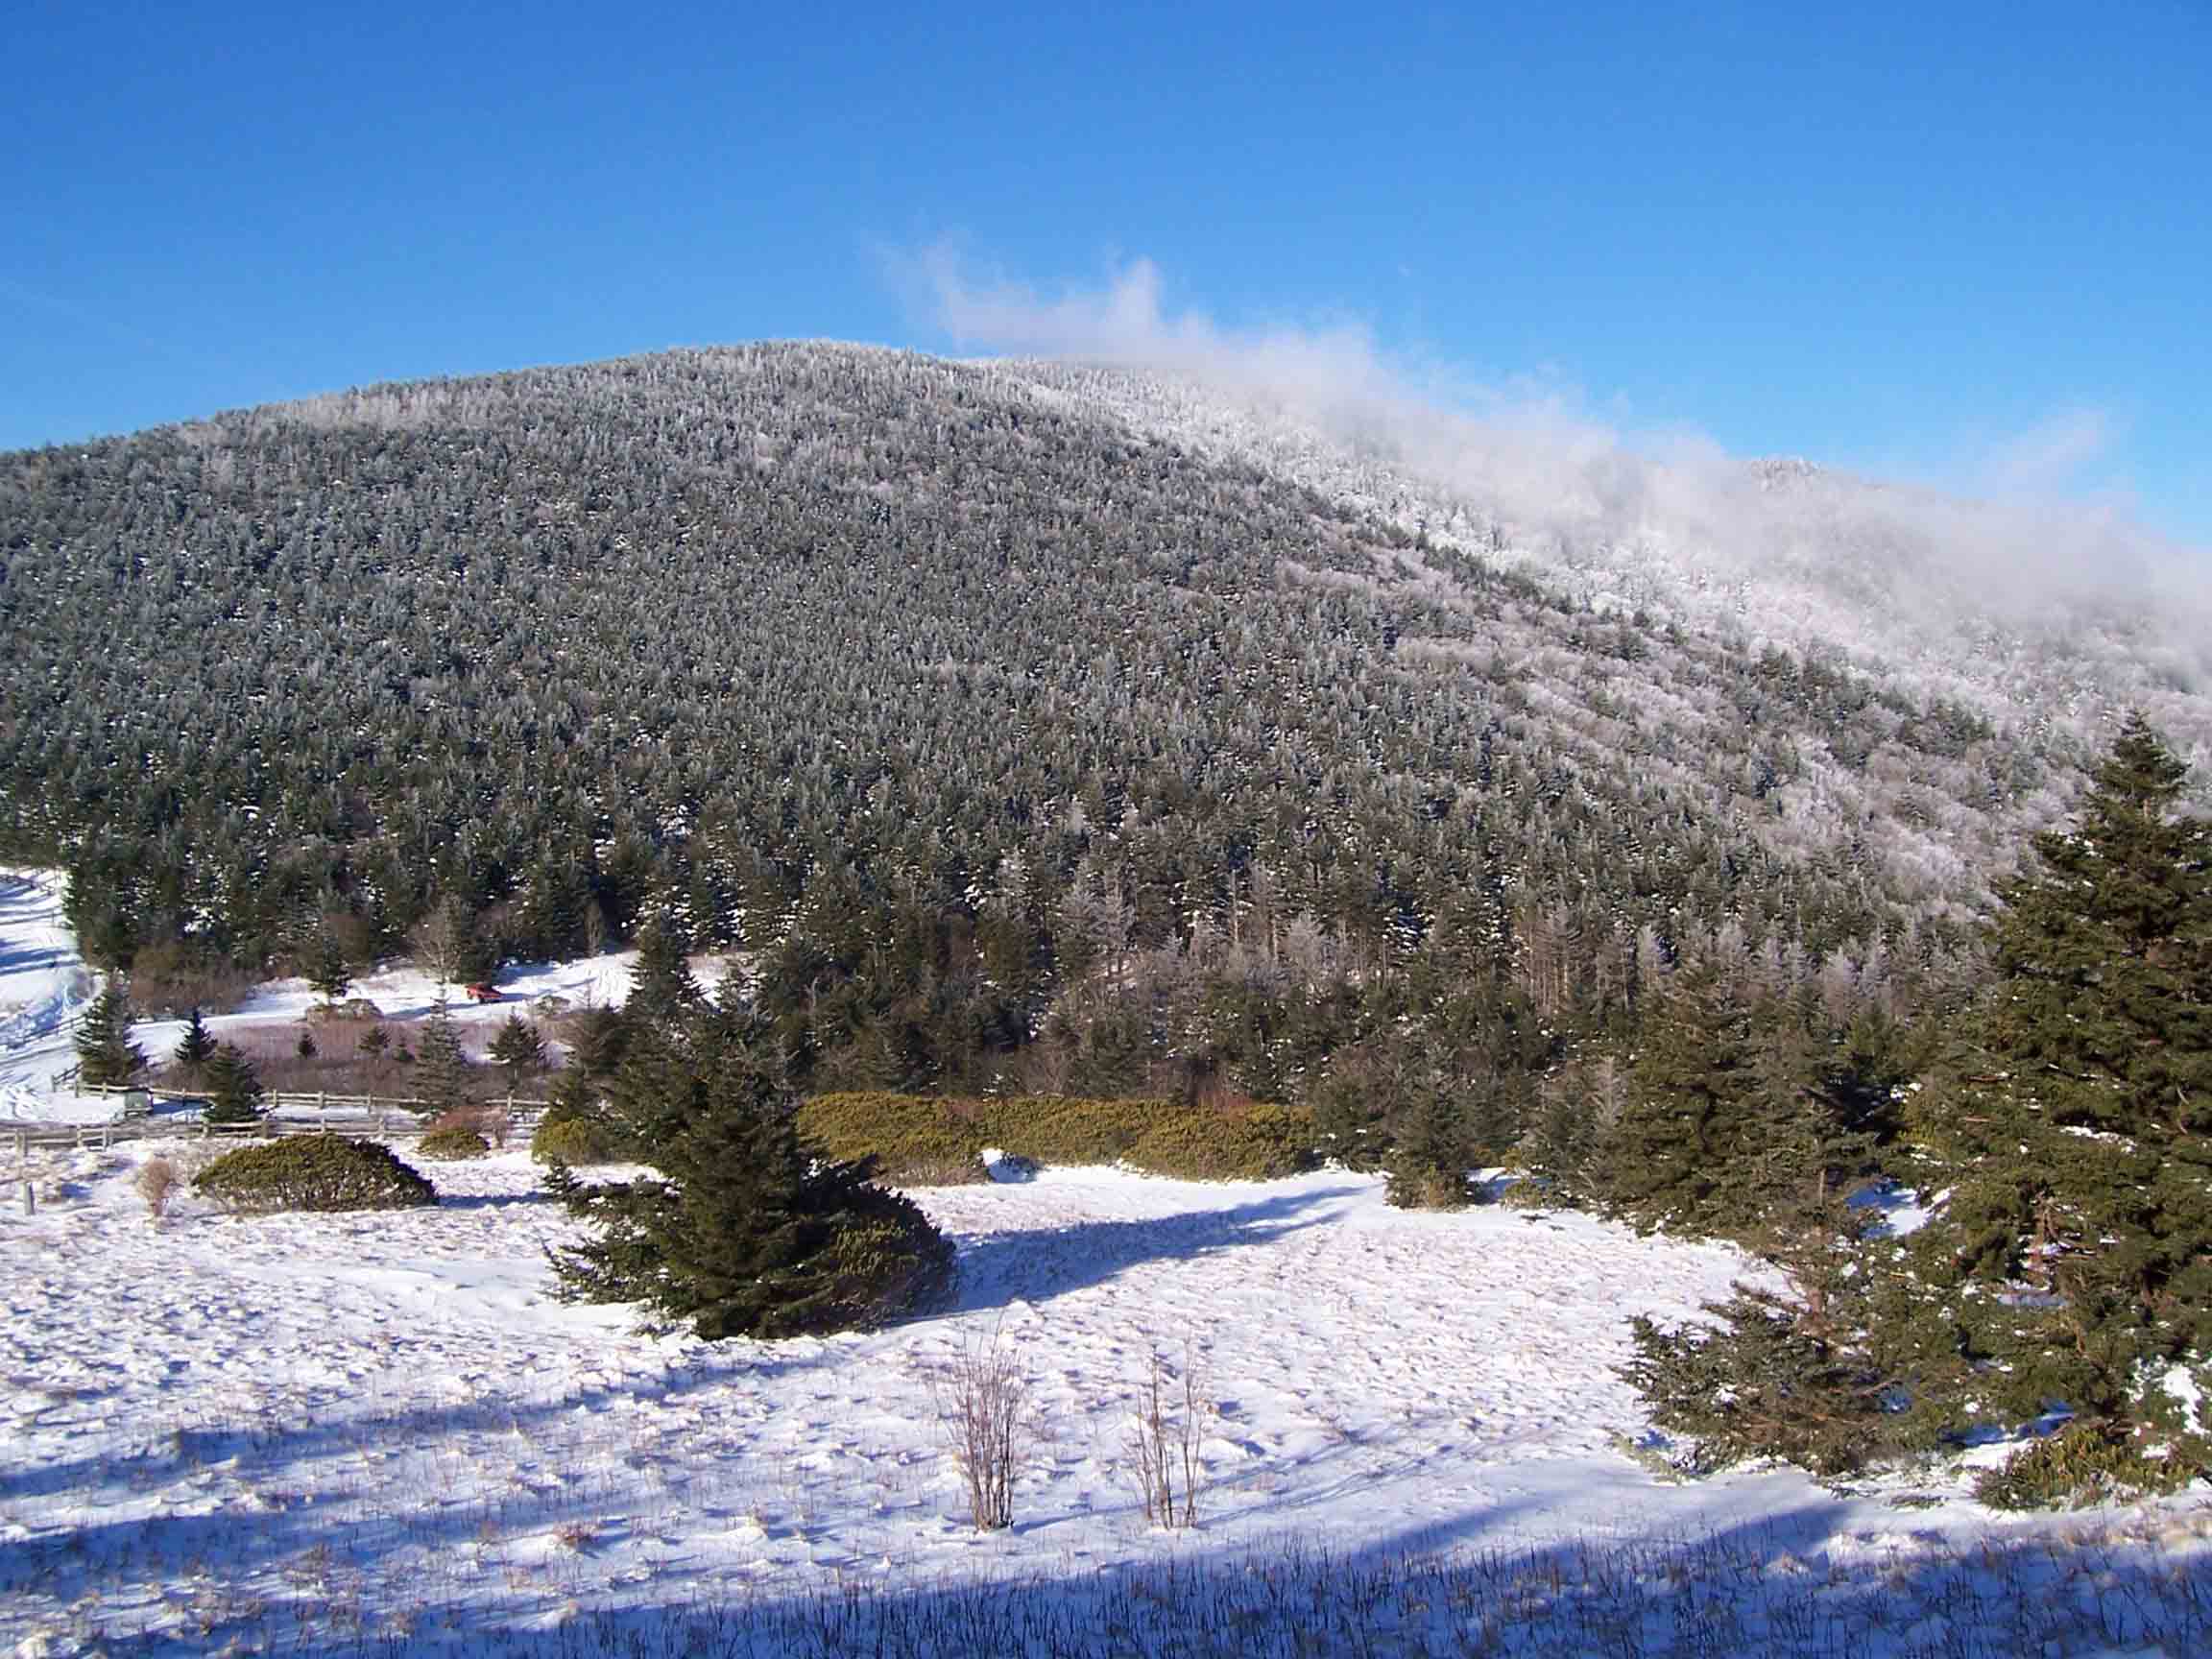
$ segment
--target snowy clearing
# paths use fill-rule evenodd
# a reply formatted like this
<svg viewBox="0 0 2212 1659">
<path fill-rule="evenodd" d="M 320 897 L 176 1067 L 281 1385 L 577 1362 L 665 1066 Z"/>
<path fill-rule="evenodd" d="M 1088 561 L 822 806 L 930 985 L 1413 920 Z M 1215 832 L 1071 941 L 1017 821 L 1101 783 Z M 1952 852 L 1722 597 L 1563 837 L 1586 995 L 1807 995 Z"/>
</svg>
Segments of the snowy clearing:
<svg viewBox="0 0 2212 1659">
<path fill-rule="evenodd" d="M 1745 1266 L 1733 1250 L 1644 1238 L 1582 1215 L 1391 1211 L 1376 1179 L 1336 1172 L 1255 1184 L 1184 1184 L 1098 1169 L 1048 1170 L 916 1194 L 960 1249 L 957 1300 L 933 1315 L 870 1334 L 773 1345 L 639 1335 L 626 1311 L 556 1303 L 544 1250 L 574 1235 L 523 1155 L 428 1166 L 445 1199 L 434 1211 L 235 1218 L 180 1193 L 156 1222 L 138 1183 L 155 1159 L 188 1170 L 212 1154 L 203 1142 L 151 1141 L 0 1159 L 0 1653 L 253 1651 L 845 1654 L 1255 1652 L 1520 1652 L 2182 1653 L 2212 1627 L 2202 1495 L 2091 1517 L 2000 1521 L 1962 1497 L 1962 1476 L 1897 1477 L 1845 1494 L 1773 1469 L 1680 1485 L 1635 1455 L 1646 1419 L 1618 1375 L 1632 1313 L 1690 1316 Z M 46 874 L 0 874 L 0 1111 L 54 1120 L 74 1015 L 93 994 Z M 996 1340 L 1015 1353 L 1040 1407 L 1006 1533 L 976 1534 L 942 1425 L 946 1382 L 960 1358 Z M 1133 1409 L 1157 1353 L 1198 1397 L 1199 1524 L 1171 1532 L 1146 1524 L 1130 1466 Z M 619 1000 L 630 956 L 504 974 L 510 996 Z M 354 987 L 396 1021 L 427 1011 L 437 986 L 404 968 Z M 214 1028 L 298 1021 L 313 998 L 297 982 L 270 986 Z M 485 1024 L 513 1005 L 458 1006 L 456 1016 Z M 136 1028 L 151 1052 L 175 1027 Z"/>
<path fill-rule="evenodd" d="M 1632 1311 L 1680 1315 L 1723 1290 L 1742 1262 L 1732 1251 L 1649 1239 L 1579 1216 L 1393 1212 L 1374 1179 L 1331 1172 L 1265 1184 L 1194 1185 L 1086 1169 L 918 1194 L 961 1248 L 958 1304 L 942 1313 L 871 1334 L 771 1345 L 637 1335 L 623 1310 L 557 1305 L 541 1251 L 569 1232 L 521 1156 L 432 1168 L 445 1199 L 435 1211 L 235 1218 L 183 1200 L 156 1226 L 132 1183 L 146 1158 L 199 1149 L 143 1142 L 118 1151 L 37 1155 L 38 1214 L 0 1218 L 8 1319 L 0 1349 L 9 1403 L 0 1478 L 0 1640 L 165 1634 L 188 1645 L 300 1625 L 342 1579 L 367 1631 L 511 1632 L 592 1615 L 818 1593 L 898 1592 L 1008 1576 L 1058 1579 L 1291 1549 L 1352 1554 L 1388 1537 L 1396 1553 L 1710 1537 L 1751 1529 L 1848 1569 L 1964 1537 L 2048 1532 L 2060 1522 L 1996 1523 L 1952 1489 L 1837 1497 L 1793 1472 L 1751 1473 L 1688 1486 L 1658 1480 L 1619 1444 L 1644 1429 L 1638 1402 L 1615 1375 Z M 932 1396 L 955 1358 L 995 1332 L 1016 1346 L 1043 1416 L 1007 1534 L 973 1532 Z M 1182 1534 L 1145 1525 L 1127 1465 L 1132 1406 L 1154 1350 L 1195 1370 L 1205 1403 L 1199 1527 Z M 2165 1507 L 2194 1561 L 2202 1503 Z"/>
</svg>

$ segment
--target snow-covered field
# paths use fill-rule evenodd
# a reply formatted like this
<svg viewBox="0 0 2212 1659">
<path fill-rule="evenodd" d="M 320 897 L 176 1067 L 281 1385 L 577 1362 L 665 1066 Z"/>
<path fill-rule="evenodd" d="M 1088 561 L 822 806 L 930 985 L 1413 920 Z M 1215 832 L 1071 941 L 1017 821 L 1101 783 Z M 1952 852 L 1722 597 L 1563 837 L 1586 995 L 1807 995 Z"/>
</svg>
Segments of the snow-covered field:
<svg viewBox="0 0 2212 1659">
<path fill-rule="evenodd" d="M 0 1641 L 129 1639 L 158 1630 L 182 1643 L 258 1642 L 326 1620 L 335 1596 L 363 1629 L 427 1642 L 560 1625 L 595 1613 L 930 1587 L 1010 1575 L 1056 1581 L 1289 1549 L 1415 1553 L 1745 1535 L 1815 1571 L 1880 1575 L 1901 1555 L 2064 1530 L 2050 1521 L 1998 1523 L 1943 1485 L 1837 1496 L 1788 1471 L 1664 1482 L 1623 1449 L 1644 1427 L 1635 1398 L 1615 1375 L 1630 1312 L 1687 1313 L 1742 1265 L 1728 1250 L 1645 1239 L 1593 1219 L 1490 1209 L 1446 1217 L 1388 1210 L 1374 1179 L 1331 1172 L 1265 1184 L 1189 1185 L 1094 1169 L 919 1194 L 961 1248 L 956 1306 L 878 1334 L 771 1345 L 637 1335 L 622 1311 L 555 1303 L 541 1251 L 569 1233 L 521 1155 L 433 1168 L 445 1199 L 437 1210 L 346 1216 L 233 1217 L 181 1201 L 156 1225 L 132 1179 L 148 1157 L 200 1155 L 196 1144 L 141 1143 L 42 1156 L 37 1214 L 0 1218 L 1 1369 L 9 1402 L 0 1453 Z M 996 1333 L 1032 1379 L 1042 1417 L 1007 1534 L 975 1534 L 940 1423 L 939 1399 L 953 1362 Z M 1154 1351 L 1196 1371 L 1204 1410 L 1199 1526 L 1185 1533 L 1146 1526 L 1128 1464 L 1132 1410 Z M 2200 1564 L 2201 1503 L 2152 1510 L 2172 1559 Z"/>
<path fill-rule="evenodd" d="M 522 1155 L 429 1167 L 444 1196 L 435 1210 L 332 1216 L 233 1217 L 180 1196 L 156 1222 L 136 1181 L 149 1160 L 204 1158 L 200 1143 L 137 1141 L 112 1150 L 36 1152 L 0 1170 L 0 1653 L 189 1650 L 901 1653 L 1406 1652 L 2180 1653 L 2212 1635 L 2212 1509 L 2200 1495 L 2087 1518 L 1999 1519 L 1968 1501 L 1957 1474 L 1891 1478 L 1845 1494 L 1782 1470 L 1678 1484 L 1633 1455 L 1646 1422 L 1618 1376 L 1630 1314 L 1688 1315 L 1744 1265 L 1731 1250 L 1641 1238 L 1592 1218 L 1491 1208 L 1450 1216 L 1389 1210 L 1375 1179 L 1334 1171 L 1262 1184 L 1189 1185 L 1092 1168 L 916 1194 L 960 1249 L 957 1300 L 932 1315 L 873 1334 L 768 1345 L 638 1334 L 624 1311 L 556 1303 L 543 1251 L 571 1234 Z M 976 1534 L 941 1422 L 949 1379 L 961 1358 L 995 1340 L 1017 1358 L 1039 1407 L 1008 1532 Z M 1164 1531 L 1143 1520 L 1129 1455 L 1133 1411 L 1156 1353 L 1195 1376 L 1202 1481 L 1195 1527 Z M 27 900 L 0 961 L 48 926 Z M 70 966 L 20 970 L 67 991 Z"/>
</svg>

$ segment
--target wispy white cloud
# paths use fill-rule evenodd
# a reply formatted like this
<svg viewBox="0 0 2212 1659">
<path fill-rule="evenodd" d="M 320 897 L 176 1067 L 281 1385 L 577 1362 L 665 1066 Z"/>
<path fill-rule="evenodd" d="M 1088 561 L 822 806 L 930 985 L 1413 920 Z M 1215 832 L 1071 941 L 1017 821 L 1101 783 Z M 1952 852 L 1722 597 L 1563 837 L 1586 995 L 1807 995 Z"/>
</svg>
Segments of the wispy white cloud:
<svg viewBox="0 0 2212 1659">
<path fill-rule="evenodd" d="M 2117 423 L 2097 408 L 2069 409 L 1986 448 L 1962 493 L 1832 473 L 1782 487 L 1695 428 L 1638 426 L 1620 409 L 1599 415 L 1580 390 L 1545 376 L 1479 379 L 1441 364 L 1394 358 L 1358 321 L 1232 328 L 1192 307 L 1175 307 L 1157 265 L 1140 257 L 1109 270 L 1098 282 L 1049 291 L 976 265 L 945 243 L 907 257 L 904 275 L 926 316 L 962 349 L 1089 361 L 1166 372 L 1308 422 L 1444 486 L 1527 535 L 1581 545 L 1648 543 L 1743 575 L 1835 576 L 1863 600 L 2027 622 L 2072 599 L 2182 599 L 2197 613 L 2203 566 L 2177 544 L 2141 526 L 2117 493 L 2082 488 L 2112 458 Z"/>
</svg>

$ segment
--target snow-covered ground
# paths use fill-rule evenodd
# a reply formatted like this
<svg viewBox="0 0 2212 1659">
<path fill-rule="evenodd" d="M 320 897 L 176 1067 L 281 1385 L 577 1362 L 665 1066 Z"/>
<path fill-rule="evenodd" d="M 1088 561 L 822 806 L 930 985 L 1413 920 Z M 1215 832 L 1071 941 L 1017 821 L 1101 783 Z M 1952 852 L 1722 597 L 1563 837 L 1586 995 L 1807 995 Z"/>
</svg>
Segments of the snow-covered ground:
<svg viewBox="0 0 2212 1659">
<path fill-rule="evenodd" d="M 429 1168 L 444 1193 L 437 1209 L 334 1216 L 229 1216 L 181 1193 L 156 1221 L 139 1180 L 150 1161 L 205 1159 L 201 1142 L 145 1141 L 0 1163 L 0 1652 L 481 1650 L 984 1653 L 1348 1650 L 1347 1618 L 1400 1632 L 1372 1652 L 1453 1651 L 1513 1609 L 1508 1652 L 1671 1651 L 1692 1630 L 1704 1652 L 2176 1652 L 2187 1646 L 2082 1644 L 2183 1600 L 2211 1634 L 2212 1511 L 2200 1494 L 2094 1518 L 1999 1519 L 1969 1501 L 1959 1473 L 1892 1477 L 1846 1494 L 1780 1469 L 1679 1484 L 1635 1454 L 1646 1419 L 1619 1375 L 1632 1313 L 1688 1316 L 1745 1267 L 1732 1250 L 1647 1238 L 1588 1217 L 1486 1209 L 1447 1216 L 1389 1210 L 1376 1179 L 1331 1171 L 1264 1184 L 1184 1184 L 1090 1168 L 916 1194 L 959 1248 L 957 1299 L 932 1314 L 881 1332 L 772 1345 L 639 1334 L 625 1311 L 557 1303 L 544 1251 L 574 1234 L 521 1154 Z M 1007 1532 L 975 1533 L 942 1420 L 959 1360 L 996 1341 L 1016 1358 L 1038 1407 Z M 1155 1357 L 1194 1378 L 1201 1485 L 1195 1527 L 1162 1531 L 1144 1521 L 1129 1454 L 1135 1408 Z M 85 993 L 45 885 L 9 887 L 0 952 L 19 1032 L 43 1026 Z M 510 990 L 613 998 L 618 962 L 513 976 Z M 358 988 L 396 1019 L 427 1006 L 428 982 L 393 974 Z M 276 986 L 234 1018 L 296 1021 L 305 990 Z M 734 1608 L 771 1621 L 743 1634 L 667 1623 Z M 1997 1619 L 2008 1607 L 2039 1621 L 2026 1638 Z M 1327 1597 L 1295 1589 L 1325 1556 Z M 1215 1646 L 1173 1647 L 1198 1618 Z M 962 1599 L 992 1583 L 1020 1587 L 999 1602 Z"/>
<path fill-rule="evenodd" d="M 1690 1538 L 1758 1528 L 1823 1571 L 1881 1573 L 1900 1552 L 2037 1532 L 2052 1522 L 1998 1523 L 1944 1483 L 1839 1496 L 1786 1470 L 1680 1485 L 1659 1479 L 1626 1451 L 1645 1419 L 1618 1376 L 1630 1313 L 1688 1314 L 1743 1266 L 1730 1250 L 1647 1239 L 1592 1218 L 1484 1210 L 1450 1216 L 1389 1210 L 1375 1180 L 1333 1171 L 1263 1184 L 1194 1185 L 1089 1168 L 918 1194 L 961 1250 L 956 1306 L 882 1333 L 771 1345 L 636 1334 L 624 1311 L 557 1304 L 542 1251 L 571 1233 L 521 1155 L 432 1168 L 445 1199 L 435 1210 L 341 1216 L 232 1217 L 183 1199 L 156 1225 L 133 1183 L 146 1159 L 203 1155 L 194 1143 L 135 1142 L 116 1151 L 42 1154 L 37 1213 L 0 1217 L 0 1367 L 9 1398 L 0 1454 L 0 1643 L 61 1636 L 251 1642 L 312 1617 L 339 1583 L 369 1628 L 460 1632 L 537 1626 L 592 1611 L 733 1603 L 768 1594 L 889 1592 L 1008 1575 L 1060 1579 L 1297 1547 L 1351 1553 L 1386 1537 L 1400 1552 Z M 938 1407 L 954 1361 L 994 1335 L 1020 1358 L 1041 1411 L 1007 1534 L 973 1531 Z M 1131 1415 L 1154 1352 L 1195 1372 L 1203 1407 L 1199 1527 L 1177 1534 L 1145 1525 L 1129 1467 Z M 2204 1507 L 2155 1510 L 2195 1563 Z"/>
<path fill-rule="evenodd" d="M 69 1035 L 76 1020 L 98 990 L 61 916 L 62 878 L 51 871 L 0 868 L 0 1120 L 44 1117 L 41 1105 L 55 1094 L 57 1081 L 75 1068 L 76 1058 Z"/>
</svg>

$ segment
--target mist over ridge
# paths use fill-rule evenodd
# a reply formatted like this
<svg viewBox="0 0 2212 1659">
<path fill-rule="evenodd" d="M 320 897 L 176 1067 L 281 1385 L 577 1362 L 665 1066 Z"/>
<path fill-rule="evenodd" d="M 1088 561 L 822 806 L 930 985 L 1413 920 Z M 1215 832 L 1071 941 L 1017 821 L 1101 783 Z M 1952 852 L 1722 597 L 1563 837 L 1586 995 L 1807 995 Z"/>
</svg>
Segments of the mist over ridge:
<svg viewBox="0 0 2212 1659">
<path fill-rule="evenodd" d="M 2017 699 L 2097 725 L 2127 704 L 2155 709 L 2193 743 L 2212 733 L 2199 699 L 2212 682 L 2212 558 L 2140 524 L 2121 500 L 2069 492 L 2067 482 L 2105 438 L 2095 411 L 2065 416 L 2003 446 L 1982 469 L 1992 491 L 1979 496 L 1912 482 L 1887 482 L 1799 459 L 1732 456 L 1706 436 L 1679 429 L 1628 430 L 1591 412 L 1574 391 L 1529 378 L 1497 385 L 1391 358 L 1358 324 L 1237 330 L 1164 306 L 1159 270 L 1136 259 L 1099 287 L 1046 298 L 1022 283 L 977 277 L 943 246 L 913 261 L 935 319 L 956 342 L 1012 354 L 1000 366 L 1101 404 L 1161 435 L 1265 462 L 1330 494 L 1566 580 L 1594 605 L 1743 630 L 1795 649 L 1838 649 L 1874 672 L 1906 672 L 1994 708 Z"/>
</svg>

